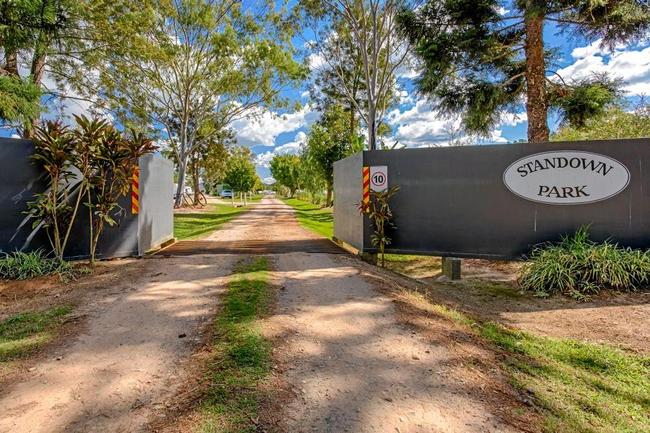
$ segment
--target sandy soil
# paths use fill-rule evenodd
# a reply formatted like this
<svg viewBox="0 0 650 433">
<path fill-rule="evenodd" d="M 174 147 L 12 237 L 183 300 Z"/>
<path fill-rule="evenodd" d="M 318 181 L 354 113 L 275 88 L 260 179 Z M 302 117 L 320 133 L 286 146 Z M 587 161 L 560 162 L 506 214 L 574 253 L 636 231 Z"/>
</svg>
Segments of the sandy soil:
<svg viewBox="0 0 650 433">
<path fill-rule="evenodd" d="M 433 342 L 399 321 L 394 298 L 381 292 L 379 284 L 362 275 L 363 263 L 343 255 L 296 253 L 274 256 L 275 282 L 281 287 L 275 315 L 266 321 L 267 331 L 278 345 L 274 350 L 292 397 L 282 405 L 282 411 L 272 417 L 277 432 L 501 432 L 519 430 L 507 423 L 496 408 L 512 407 L 517 404 L 499 402 L 486 381 L 471 382 L 469 370 L 462 367 L 458 359 L 460 353 L 447 344 Z M 267 199 L 246 215 L 245 233 L 258 239 L 263 236 L 273 239 L 299 240 L 316 236 L 299 227 L 290 208 L 276 200 Z"/>
<path fill-rule="evenodd" d="M 235 258 L 230 256 L 195 256 L 185 258 L 141 260 L 134 264 L 126 262 L 122 280 L 112 280 L 105 290 L 89 294 L 75 314 L 86 316 L 85 327 L 79 336 L 52 351 L 25 374 L 23 380 L 2 390 L 0 401 L 0 432 L 130 432 L 147 431 L 148 420 L 165 407 L 167 401 L 183 381 L 184 366 L 199 340 L 203 324 L 211 319 L 224 283 L 223 279 L 229 273 Z"/>
</svg>

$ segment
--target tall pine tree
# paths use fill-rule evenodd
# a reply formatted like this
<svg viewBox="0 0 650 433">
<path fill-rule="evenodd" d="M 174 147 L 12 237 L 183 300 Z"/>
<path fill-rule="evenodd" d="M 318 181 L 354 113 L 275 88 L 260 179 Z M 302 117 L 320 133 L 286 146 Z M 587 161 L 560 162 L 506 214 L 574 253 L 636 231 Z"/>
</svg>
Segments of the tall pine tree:
<svg viewBox="0 0 650 433">
<path fill-rule="evenodd" d="M 422 7 L 400 14 L 401 26 L 414 45 L 416 54 L 422 61 L 422 73 L 418 82 L 420 91 L 438 100 L 440 109 L 447 114 L 461 114 L 465 128 L 472 132 L 486 134 L 499 123 L 504 110 L 514 109 L 525 100 L 528 122 L 528 140 L 534 142 L 547 141 L 549 137 L 548 112 L 550 108 L 557 108 L 566 123 L 578 126 L 589 118 L 600 113 L 619 96 L 620 83 L 600 74 L 578 82 L 566 81 L 551 69 L 557 54 L 553 47 L 546 46 L 543 36 L 546 23 L 553 23 L 564 32 L 583 36 L 590 40 L 601 39 L 603 44 L 609 46 L 643 37 L 650 29 L 650 7 L 647 3 L 634 0 L 516 0 L 506 6 L 513 9 L 507 12 L 499 0 L 429 0 Z"/>
</svg>

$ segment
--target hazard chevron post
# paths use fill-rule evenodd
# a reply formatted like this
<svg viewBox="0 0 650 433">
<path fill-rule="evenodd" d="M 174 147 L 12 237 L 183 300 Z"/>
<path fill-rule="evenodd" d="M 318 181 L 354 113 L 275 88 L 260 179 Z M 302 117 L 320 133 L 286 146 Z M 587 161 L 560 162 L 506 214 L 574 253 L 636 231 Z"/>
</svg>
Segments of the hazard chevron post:
<svg viewBox="0 0 650 433">
<path fill-rule="evenodd" d="M 368 210 L 369 205 L 370 201 L 370 167 L 365 166 L 367 167 L 363 167 L 363 208 L 364 212 Z"/>
<path fill-rule="evenodd" d="M 135 166 L 133 173 L 132 181 L 131 202 L 131 210 L 133 215 L 137 215 L 139 212 L 139 176 L 140 172 L 139 167 Z"/>
</svg>

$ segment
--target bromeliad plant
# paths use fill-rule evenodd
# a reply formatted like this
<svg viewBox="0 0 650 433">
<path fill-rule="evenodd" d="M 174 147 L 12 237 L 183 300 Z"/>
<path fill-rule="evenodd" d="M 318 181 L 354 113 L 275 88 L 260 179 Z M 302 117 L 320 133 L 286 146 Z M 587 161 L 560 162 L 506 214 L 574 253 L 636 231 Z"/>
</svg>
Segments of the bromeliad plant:
<svg viewBox="0 0 650 433">
<path fill-rule="evenodd" d="M 157 150 L 152 141 L 140 134 L 132 133 L 130 138 L 126 137 L 107 121 L 102 119 L 89 119 L 83 116 L 75 116 L 78 127 L 72 130 L 56 122 L 48 122 L 37 128 L 34 138 L 35 146 L 34 160 L 48 175 L 48 189 L 29 204 L 30 215 L 35 219 L 34 228 L 42 227 L 46 229 L 56 257 L 63 261 L 66 246 L 81 203 L 87 207 L 89 214 L 89 245 L 90 261 L 94 262 L 98 242 L 106 224 L 113 227 L 117 222 L 116 218 L 121 210 L 117 200 L 128 193 L 133 172 L 141 156 Z"/>
<path fill-rule="evenodd" d="M 373 233 L 371 236 L 371 241 L 374 246 L 378 248 L 381 258 L 381 265 L 385 267 L 385 247 L 393 241 L 386 233 L 388 228 L 397 228 L 393 222 L 393 214 L 389 204 L 390 199 L 399 191 L 399 186 L 393 186 L 382 192 L 370 191 L 370 200 L 368 204 L 361 202 L 358 205 L 359 210 L 370 219 L 373 229 Z"/>
</svg>

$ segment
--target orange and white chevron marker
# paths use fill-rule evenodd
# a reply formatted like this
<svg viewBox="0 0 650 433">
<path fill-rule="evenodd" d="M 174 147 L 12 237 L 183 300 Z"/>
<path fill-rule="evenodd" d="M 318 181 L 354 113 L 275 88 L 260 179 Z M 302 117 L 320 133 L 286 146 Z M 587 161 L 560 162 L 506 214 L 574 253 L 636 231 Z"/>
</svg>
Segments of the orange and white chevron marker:
<svg viewBox="0 0 650 433">
<path fill-rule="evenodd" d="M 367 211 L 369 206 L 370 200 L 370 167 L 366 166 L 363 169 L 363 197 L 362 201 L 363 205 L 363 212 Z"/>
<path fill-rule="evenodd" d="M 136 166 L 133 172 L 132 182 L 131 201 L 131 208 L 132 214 L 137 215 L 139 212 L 139 179 L 140 169 Z"/>
</svg>

